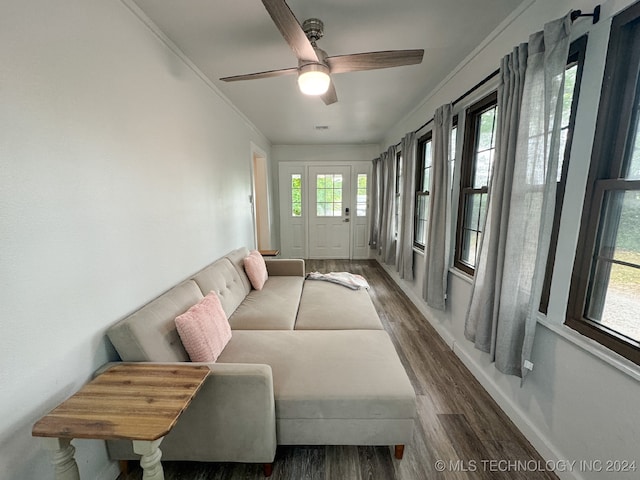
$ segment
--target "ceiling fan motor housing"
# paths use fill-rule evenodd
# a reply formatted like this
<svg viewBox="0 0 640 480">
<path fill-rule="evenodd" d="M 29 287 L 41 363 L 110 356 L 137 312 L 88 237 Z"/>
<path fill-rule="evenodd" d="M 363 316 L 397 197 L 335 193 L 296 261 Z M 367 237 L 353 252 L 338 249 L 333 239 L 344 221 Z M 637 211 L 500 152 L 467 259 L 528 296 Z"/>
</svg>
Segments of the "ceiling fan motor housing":
<svg viewBox="0 0 640 480">
<path fill-rule="evenodd" d="M 323 66 L 329 70 L 327 59 L 328 57 L 326 52 L 320 48 L 314 45 L 314 50 L 318 58 L 318 62 L 311 62 L 304 60 L 298 60 L 298 66 L 299 70 L 303 66 L 312 64 L 316 65 Z"/>
<path fill-rule="evenodd" d="M 311 18 L 304 21 L 302 27 L 303 30 L 310 42 L 315 46 L 316 41 L 323 37 L 324 33 L 324 26 L 323 22 L 319 19 L 315 18 Z"/>
</svg>

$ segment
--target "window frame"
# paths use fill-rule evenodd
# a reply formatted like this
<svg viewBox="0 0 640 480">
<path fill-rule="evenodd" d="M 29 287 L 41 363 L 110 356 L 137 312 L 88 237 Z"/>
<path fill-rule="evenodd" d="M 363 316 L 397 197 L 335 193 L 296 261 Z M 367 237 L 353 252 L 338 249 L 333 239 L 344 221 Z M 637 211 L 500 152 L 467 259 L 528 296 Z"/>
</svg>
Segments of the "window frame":
<svg viewBox="0 0 640 480">
<path fill-rule="evenodd" d="M 345 206 L 342 194 L 344 186 L 344 178 L 342 173 L 316 173 L 314 180 L 316 184 L 315 189 L 315 196 L 316 200 L 314 209 L 316 218 L 331 218 L 342 217 Z M 324 184 L 323 188 L 318 186 L 318 180 L 323 177 Z M 319 214 L 318 205 L 323 205 L 324 214 Z M 340 191 L 340 199 L 336 201 L 335 196 L 335 191 Z M 324 200 L 320 201 L 319 191 L 324 191 Z M 331 200 L 330 201 L 326 199 L 327 192 L 331 192 Z M 339 177 L 340 187 L 338 188 L 335 186 L 338 181 L 336 177 Z M 331 205 L 330 214 L 327 214 L 327 206 Z M 326 186 L 326 183 L 330 177 L 330 186 Z M 339 205 L 338 209 L 335 208 Z"/>
<path fill-rule="evenodd" d="M 402 208 L 402 191 L 403 187 L 402 183 L 403 161 L 402 152 L 398 151 L 395 156 L 395 168 L 394 191 L 394 226 L 393 224 L 394 232 L 394 240 L 398 238 L 400 216 Z"/>
<path fill-rule="evenodd" d="M 291 196 L 290 207 L 290 218 L 302 218 L 304 213 L 304 204 L 302 194 L 303 194 L 302 175 L 301 173 L 289 173 L 290 198 Z M 300 191 L 300 202 L 294 201 L 294 191 Z M 300 182 L 300 187 L 293 187 L 294 179 L 298 179 Z M 300 213 L 296 214 L 295 208 L 298 204 Z"/>
<path fill-rule="evenodd" d="M 493 91 L 466 109 L 465 126 L 460 174 L 460 189 L 458 199 L 458 207 L 454 261 L 454 267 L 472 276 L 475 274 L 475 269 L 462 260 L 462 244 L 464 240 L 463 229 L 465 217 L 466 201 L 466 196 L 472 194 L 488 194 L 488 185 L 480 188 L 473 188 L 473 177 L 476 160 L 476 149 L 479 132 L 479 116 L 497 105 L 497 91 Z"/>
<path fill-rule="evenodd" d="M 413 247 L 419 250 L 424 251 L 426 247 L 426 235 L 425 238 L 425 243 L 421 244 L 416 240 L 419 221 L 419 200 L 421 196 L 430 196 L 430 185 L 423 188 L 421 187 L 424 179 L 425 163 L 425 151 L 427 144 L 431 142 L 431 151 L 433 155 L 432 132 L 431 130 L 418 139 L 418 153 L 420 161 L 416 166 L 416 190 L 414 194 L 414 203 Z M 428 216 L 427 214 L 425 227 L 428 232 Z M 428 167 L 431 168 L 432 164 Z"/>
<path fill-rule="evenodd" d="M 543 286 L 539 311 L 545 314 L 547 313 L 554 267 L 557 253 L 557 246 L 563 202 L 566 190 L 566 185 L 574 130 L 576 118 L 577 109 L 579 101 L 582 76 L 586 54 L 588 36 L 585 34 L 571 43 L 567 61 L 567 67 L 575 64 L 577 68 L 572 102 L 566 142 L 563 157 L 561 176 L 556 188 L 556 192 L 554 216 Z"/>
<path fill-rule="evenodd" d="M 365 172 L 355 172 L 355 202 L 356 218 L 364 218 L 368 217 L 369 203 L 369 179 L 370 175 Z M 362 189 L 360 188 L 359 183 L 360 177 L 365 177 L 365 188 L 364 186 L 365 194 L 364 192 L 365 199 L 364 203 L 358 201 L 359 193 Z M 360 215 L 358 206 L 364 205 L 364 215 Z"/>
<path fill-rule="evenodd" d="M 592 339 L 635 363 L 640 365 L 640 342 L 635 341 L 587 317 L 586 310 L 588 306 L 594 262 L 593 258 L 596 251 L 601 222 L 601 214 L 604 210 L 604 192 L 615 186 L 617 190 L 630 187 L 640 188 L 640 181 L 621 178 L 629 136 L 634 118 L 632 105 L 640 99 L 640 76 L 638 72 L 640 68 L 640 3 L 636 3 L 614 17 L 612 23 L 591 160 L 582 213 L 565 325 Z"/>
</svg>

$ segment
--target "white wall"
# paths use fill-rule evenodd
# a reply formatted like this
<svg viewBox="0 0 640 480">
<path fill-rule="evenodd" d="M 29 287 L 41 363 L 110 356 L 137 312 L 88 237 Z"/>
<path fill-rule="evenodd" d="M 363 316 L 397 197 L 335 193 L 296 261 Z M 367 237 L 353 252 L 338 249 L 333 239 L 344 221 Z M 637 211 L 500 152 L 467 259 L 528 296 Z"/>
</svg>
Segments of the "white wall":
<svg viewBox="0 0 640 480">
<path fill-rule="evenodd" d="M 118 1 L 78 0 L 4 0 L 0 20 L 0 303 L 0 478 L 18 480 L 55 478 L 46 453 L 30 434 L 33 422 L 79 388 L 101 364 L 116 357 L 103 333 L 108 326 L 221 255 L 240 245 L 253 246 L 254 237 L 249 198 L 251 191 L 251 142 L 270 154 L 270 144 L 235 109 L 140 20 L 127 5 Z M 82 479 L 114 479 L 118 468 L 108 460 L 101 441 L 75 440 Z"/>
<path fill-rule="evenodd" d="M 455 269 L 450 270 L 448 308 L 446 312 L 432 311 L 421 298 L 422 275 L 414 282 L 400 281 L 391 267 L 387 269 L 459 356 L 546 459 L 573 461 L 607 461 L 634 461 L 640 470 L 640 408 L 640 368 L 571 330 L 563 325 L 593 138 L 611 20 L 612 16 L 634 1 L 630 0 L 611 0 L 603 3 L 601 23 L 592 25 L 590 20 L 580 20 L 574 26 L 575 37 L 588 31 L 589 39 L 568 178 L 548 315 L 540 318 L 533 355 L 535 367 L 522 388 L 518 378 L 502 375 L 489 361 L 487 355 L 477 350 L 464 336 L 464 322 L 471 291 L 471 279 Z M 594 2 L 575 0 L 527 0 L 519 12 L 504 22 L 457 70 L 386 136 L 385 145 L 396 143 L 406 132 L 417 128 L 430 118 L 437 107 L 454 100 L 498 67 L 500 59 L 518 43 L 526 40 L 529 34 L 541 29 L 544 23 L 563 15 L 570 9 L 593 10 Z M 572 471 L 557 473 L 561 478 L 610 479 L 638 478 L 638 471 L 627 473 L 588 470 L 577 465 Z M 459 111 L 484 93 L 478 91 L 455 109 Z M 416 264 L 423 264 L 423 255 L 415 254 Z"/>
<path fill-rule="evenodd" d="M 361 144 L 357 145 L 273 145 L 272 150 L 272 155 L 274 162 L 315 162 L 338 161 L 371 161 L 375 158 L 380 155 L 381 150 L 379 144 Z"/>
</svg>

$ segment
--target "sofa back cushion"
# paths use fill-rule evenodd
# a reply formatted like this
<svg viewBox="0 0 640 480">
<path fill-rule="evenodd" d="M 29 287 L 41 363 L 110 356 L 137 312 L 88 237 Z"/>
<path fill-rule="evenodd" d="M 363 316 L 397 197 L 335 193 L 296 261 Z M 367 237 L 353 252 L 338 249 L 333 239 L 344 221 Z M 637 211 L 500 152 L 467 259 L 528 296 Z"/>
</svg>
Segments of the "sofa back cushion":
<svg viewBox="0 0 640 480">
<path fill-rule="evenodd" d="M 193 278 L 200 289 L 202 295 L 205 295 L 212 291 L 218 295 L 224 311 L 229 318 L 251 290 L 250 284 L 246 284 L 234 266 L 228 258 L 223 257 L 199 272 Z"/>
<path fill-rule="evenodd" d="M 180 339 L 175 326 L 175 319 L 204 297 L 195 281 L 189 280 L 174 287 L 129 316 L 112 326 L 107 333 L 109 338 L 123 361 L 145 361 L 162 362 L 189 361 L 189 357 Z"/>
<path fill-rule="evenodd" d="M 247 294 L 251 291 L 252 287 L 250 280 L 246 273 L 244 266 L 244 259 L 250 254 L 249 250 L 245 247 L 241 247 L 231 252 L 225 256 L 232 264 L 238 273 L 246 289 Z"/>
</svg>

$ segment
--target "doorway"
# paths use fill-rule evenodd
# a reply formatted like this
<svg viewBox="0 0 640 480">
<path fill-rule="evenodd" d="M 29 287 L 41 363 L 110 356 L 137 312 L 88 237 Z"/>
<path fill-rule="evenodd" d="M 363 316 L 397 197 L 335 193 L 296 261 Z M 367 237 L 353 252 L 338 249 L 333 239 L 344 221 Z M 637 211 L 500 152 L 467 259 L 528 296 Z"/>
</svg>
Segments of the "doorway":
<svg viewBox="0 0 640 480">
<path fill-rule="evenodd" d="M 368 195 L 371 162 L 319 163 L 292 163 L 280 164 L 279 173 L 281 242 L 280 247 L 283 257 L 292 258 L 331 259 L 363 259 L 369 256 Z"/>
<path fill-rule="evenodd" d="M 269 197 L 267 159 L 265 154 L 258 151 L 254 146 L 252 154 L 253 192 L 253 205 L 254 223 L 255 241 L 258 250 L 267 250 L 271 249 L 271 239 Z"/>
<path fill-rule="evenodd" d="M 314 166 L 308 168 L 310 193 L 307 197 L 309 216 L 309 258 L 320 259 L 325 258 L 346 259 L 350 258 L 350 249 L 351 227 L 350 223 L 351 209 L 351 166 Z"/>
</svg>

